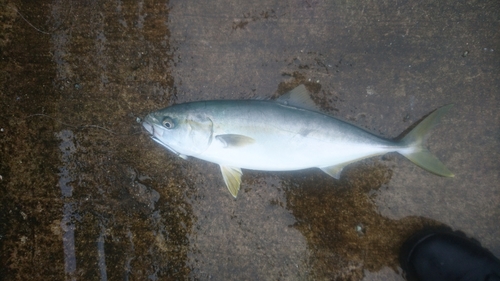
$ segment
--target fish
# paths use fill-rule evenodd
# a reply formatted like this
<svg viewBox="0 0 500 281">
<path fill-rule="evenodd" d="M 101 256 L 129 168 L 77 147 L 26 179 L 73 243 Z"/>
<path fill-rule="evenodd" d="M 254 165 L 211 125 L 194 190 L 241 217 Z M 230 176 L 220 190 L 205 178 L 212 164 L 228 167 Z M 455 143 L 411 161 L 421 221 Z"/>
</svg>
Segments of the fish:
<svg viewBox="0 0 500 281">
<path fill-rule="evenodd" d="M 443 177 L 451 177 L 455 176 L 425 146 L 425 141 L 429 135 L 431 129 L 437 125 L 444 114 L 449 111 L 453 104 L 446 105 L 433 111 L 400 140 L 393 140 L 380 137 L 359 127 L 326 114 L 317 108 L 305 86 L 302 84 L 275 100 L 209 100 L 176 104 L 148 114 L 144 119 L 142 125 L 153 140 L 183 159 L 193 157 L 218 164 L 227 187 L 232 196 L 236 198 L 241 185 L 242 169 L 266 171 L 293 171 L 316 167 L 335 179 L 339 179 L 342 171 L 348 164 L 367 158 L 397 152 L 425 170 Z"/>
</svg>

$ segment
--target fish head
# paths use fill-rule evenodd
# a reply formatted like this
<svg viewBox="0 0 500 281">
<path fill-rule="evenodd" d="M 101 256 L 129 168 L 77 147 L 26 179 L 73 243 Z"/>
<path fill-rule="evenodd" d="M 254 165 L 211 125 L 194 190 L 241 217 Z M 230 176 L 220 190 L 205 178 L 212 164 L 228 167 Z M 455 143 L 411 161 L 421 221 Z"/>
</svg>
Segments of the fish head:
<svg viewBox="0 0 500 281">
<path fill-rule="evenodd" d="M 204 152 L 211 144 L 213 132 L 213 124 L 211 119 L 206 114 L 191 107 L 190 104 L 179 104 L 160 110 L 151 113 L 147 115 L 142 124 L 144 128 L 148 131 L 152 139 L 166 148 L 183 158 L 187 156 L 195 156 Z"/>
</svg>

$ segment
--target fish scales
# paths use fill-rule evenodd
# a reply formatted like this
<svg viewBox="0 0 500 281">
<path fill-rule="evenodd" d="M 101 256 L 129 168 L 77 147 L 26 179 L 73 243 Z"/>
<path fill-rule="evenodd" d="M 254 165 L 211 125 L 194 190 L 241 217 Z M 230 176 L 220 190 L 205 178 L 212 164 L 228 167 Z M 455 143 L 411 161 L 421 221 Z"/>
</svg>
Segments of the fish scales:
<svg viewBox="0 0 500 281">
<path fill-rule="evenodd" d="M 268 100 L 216 100 L 185 103 L 171 106 L 149 114 L 143 122 L 143 126 L 151 135 L 152 139 L 183 158 L 193 157 L 219 164 L 225 182 L 232 195 L 236 198 L 241 182 L 241 168 L 266 171 L 290 171 L 318 167 L 331 176 L 338 179 L 345 166 L 359 160 L 396 151 L 403 155 L 417 165 L 437 175 L 451 177 L 452 173 L 424 147 L 424 141 L 431 130 L 452 105 L 445 106 L 431 113 L 401 140 L 397 141 L 382 138 L 356 126 L 320 112 L 311 99 L 303 84 L 274 101 Z"/>
</svg>

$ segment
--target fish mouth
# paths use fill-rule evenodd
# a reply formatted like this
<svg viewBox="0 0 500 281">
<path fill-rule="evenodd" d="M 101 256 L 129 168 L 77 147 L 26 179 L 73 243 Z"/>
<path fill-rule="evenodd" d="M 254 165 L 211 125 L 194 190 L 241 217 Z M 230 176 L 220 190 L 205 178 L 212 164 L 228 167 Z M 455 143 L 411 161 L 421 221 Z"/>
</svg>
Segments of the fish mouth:
<svg viewBox="0 0 500 281">
<path fill-rule="evenodd" d="M 154 128 L 151 124 L 146 121 L 145 120 L 142 124 L 143 128 L 145 128 L 151 136 L 154 136 Z"/>
<path fill-rule="evenodd" d="M 167 149 L 176 154 L 180 156 L 180 153 L 176 151 L 158 138 L 155 134 L 155 130 L 153 125 L 146 121 L 145 120 L 142 124 L 143 128 L 149 133 L 151 139 L 158 143 Z"/>
<path fill-rule="evenodd" d="M 145 120 L 142 124 L 143 128 L 149 133 L 150 138 L 166 147 L 169 147 L 159 139 L 155 134 L 155 130 L 154 125 L 146 121 Z"/>
</svg>

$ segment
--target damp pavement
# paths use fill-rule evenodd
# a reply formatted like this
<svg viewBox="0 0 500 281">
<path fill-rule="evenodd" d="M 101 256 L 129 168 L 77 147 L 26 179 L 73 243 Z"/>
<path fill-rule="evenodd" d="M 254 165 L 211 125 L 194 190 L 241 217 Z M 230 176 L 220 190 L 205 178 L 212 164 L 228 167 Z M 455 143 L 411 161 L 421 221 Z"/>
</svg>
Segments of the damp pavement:
<svg viewBox="0 0 500 281">
<path fill-rule="evenodd" d="M 189 1 L 18 1 L 0 0 L 0 108 L 0 277 L 5 280 L 404 280 L 396 258 L 400 246 L 412 233 L 425 226 L 444 225 L 465 232 L 500 257 L 499 113 L 500 65 L 500 3 L 496 1 L 370 1 Z M 138 122 L 148 113 L 175 103 L 211 99 L 273 99 L 303 82 L 320 108 L 325 112 L 388 138 L 396 137 L 428 113 L 444 104 L 455 104 L 428 140 L 429 149 L 455 174 L 455 178 L 441 178 L 420 169 L 396 153 L 351 164 L 337 181 L 316 169 L 293 172 L 244 171 L 242 189 L 236 201 L 226 190 L 217 165 L 193 159 L 183 160 L 151 141 Z"/>
</svg>

